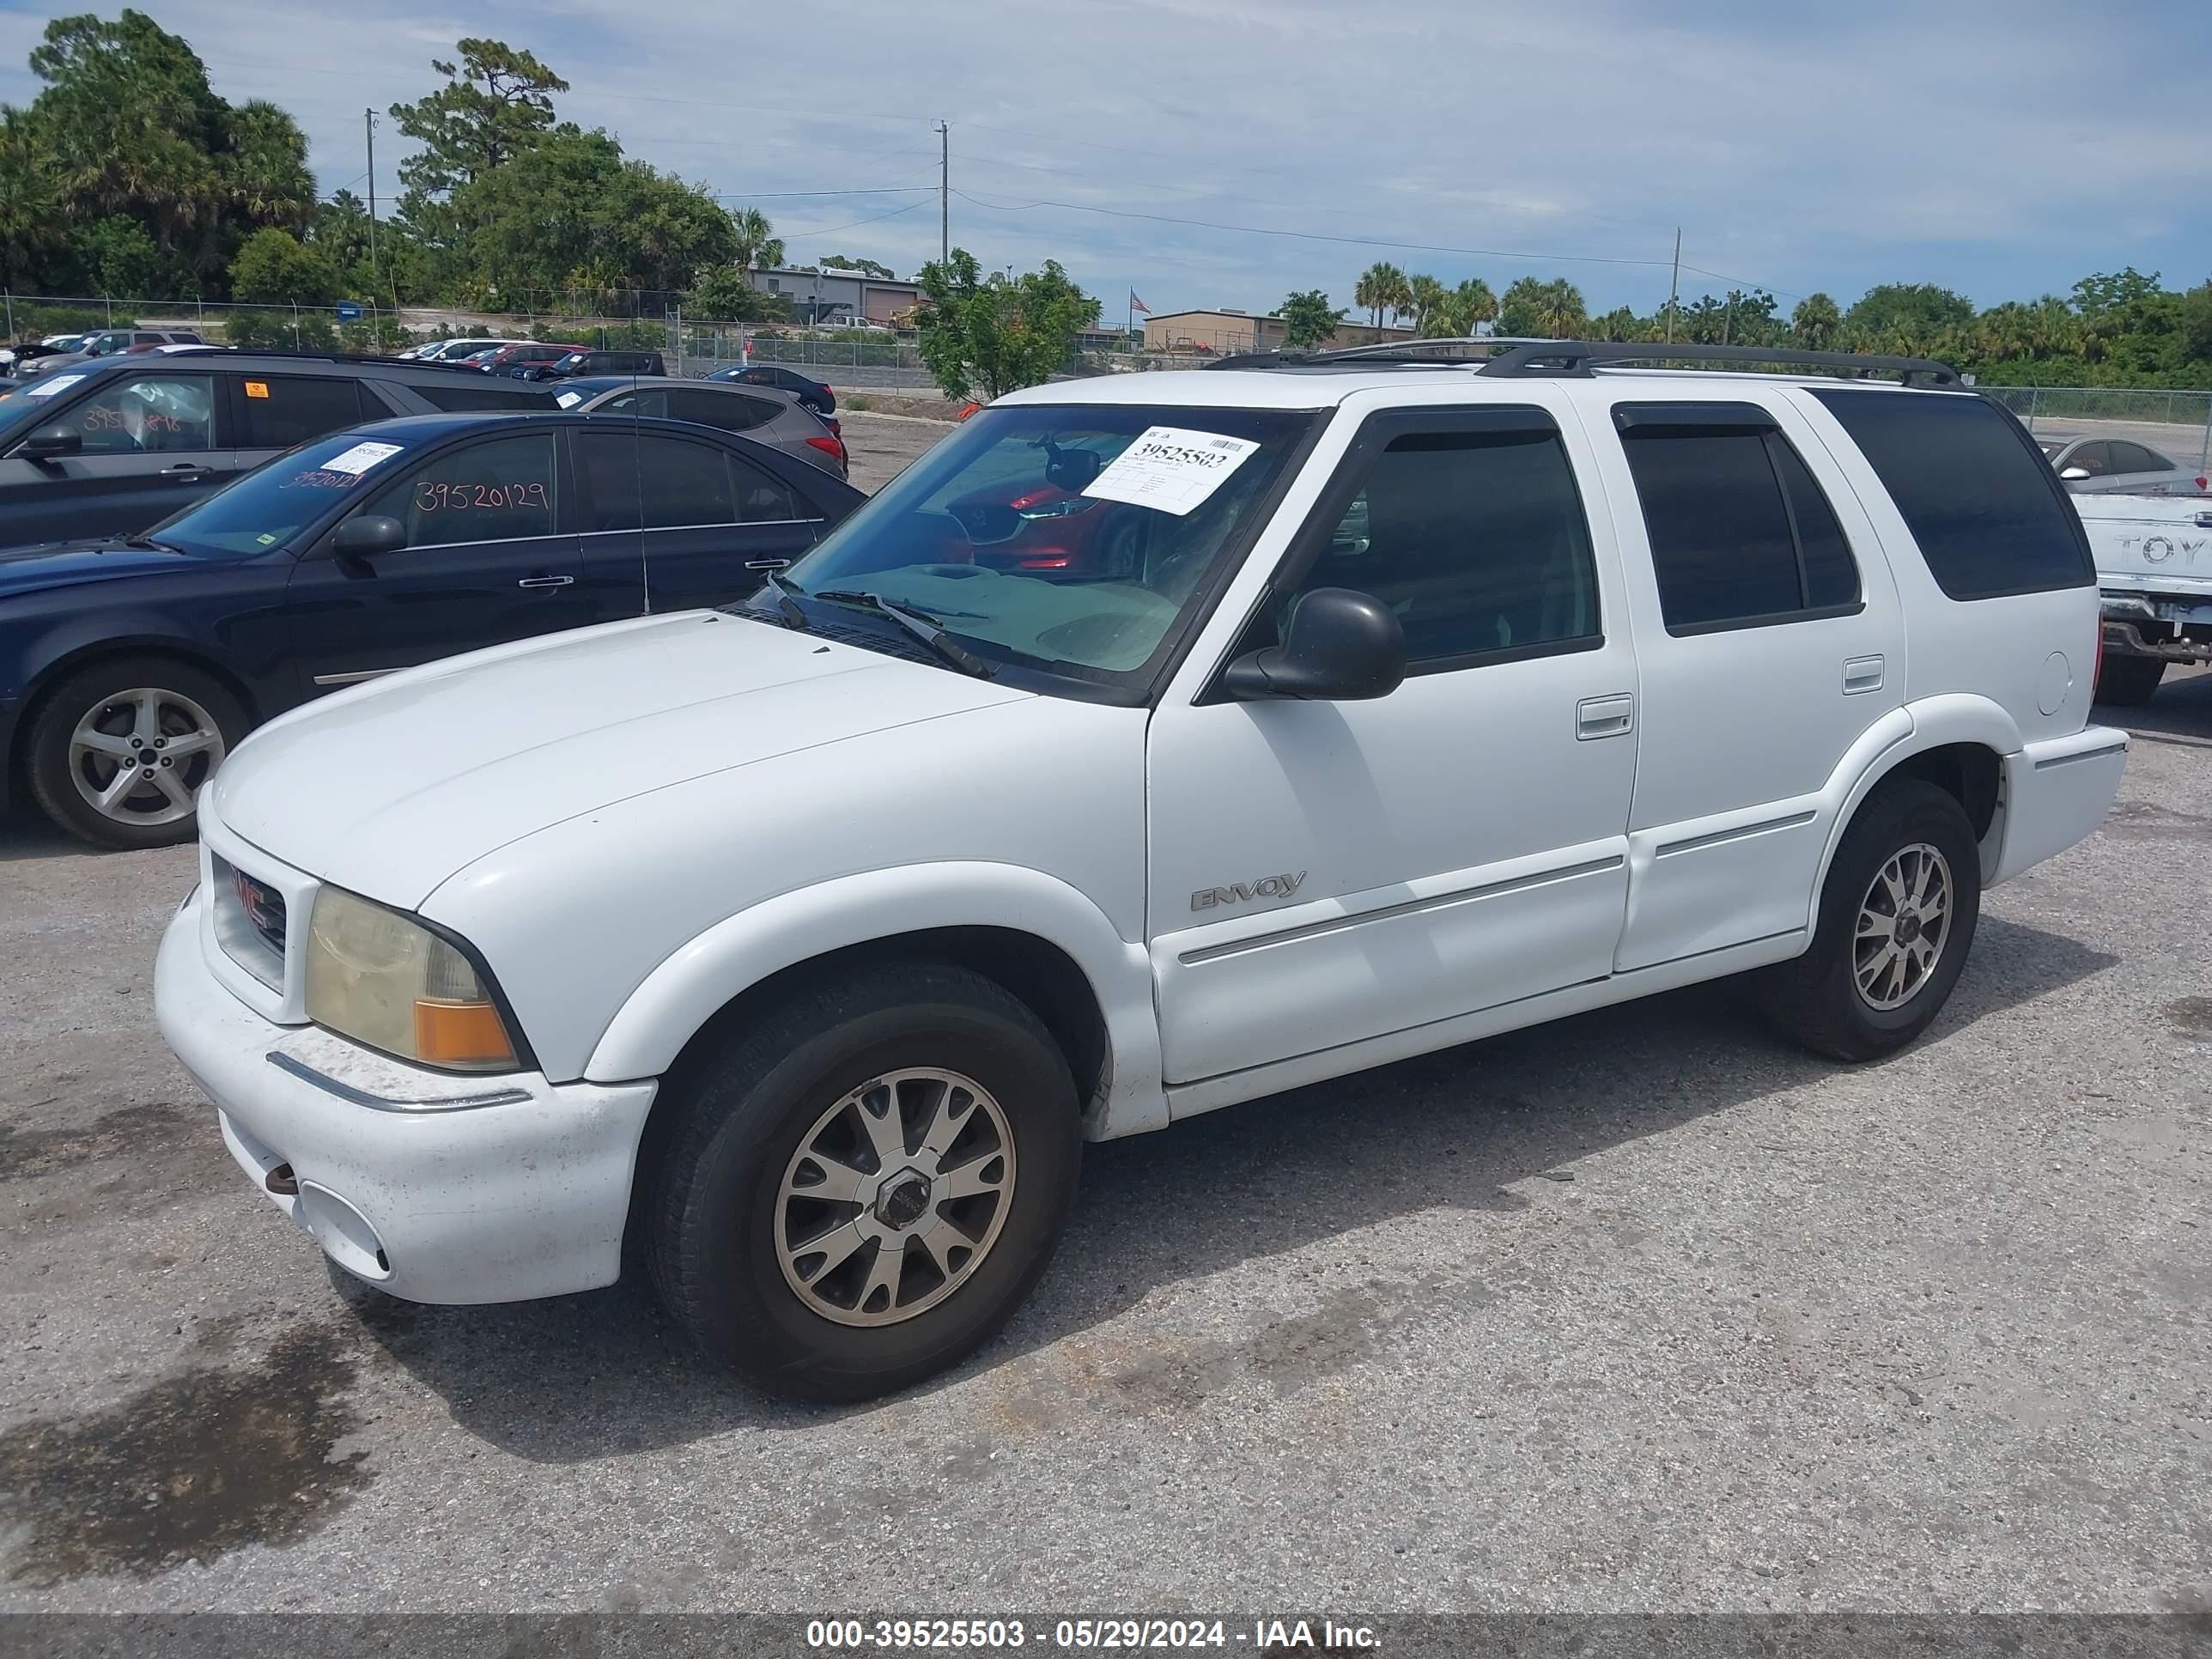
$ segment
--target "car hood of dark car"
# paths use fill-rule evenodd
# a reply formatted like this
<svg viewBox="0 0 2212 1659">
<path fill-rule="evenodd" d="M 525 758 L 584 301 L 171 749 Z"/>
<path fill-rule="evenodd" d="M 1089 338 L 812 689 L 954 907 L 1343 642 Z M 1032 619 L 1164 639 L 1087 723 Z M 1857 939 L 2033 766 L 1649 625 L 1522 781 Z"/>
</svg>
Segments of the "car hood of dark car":
<svg viewBox="0 0 2212 1659">
<path fill-rule="evenodd" d="M 141 544 L 130 545 L 112 538 L 40 544 L 0 549 L 0 599 L 46 590 L 203 566 L 207 562 L 179 551 Z"/>
</svg>

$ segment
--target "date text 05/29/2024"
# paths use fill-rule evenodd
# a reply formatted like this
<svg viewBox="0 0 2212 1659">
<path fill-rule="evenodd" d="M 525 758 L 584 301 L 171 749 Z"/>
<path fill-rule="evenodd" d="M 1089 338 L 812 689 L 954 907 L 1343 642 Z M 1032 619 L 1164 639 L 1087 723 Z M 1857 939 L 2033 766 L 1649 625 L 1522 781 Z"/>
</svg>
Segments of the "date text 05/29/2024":
<svg viewBox="0 0 2212 1659">
<path fill-rule="evenodd" d="M 1376 1652 L 1381 1645 L 1371 1626 L 1325 1619 L 1091 1618 L 1034 1621 L 1018 1617 L 882 1620 L 851 1618 L 810 1620 L 805 1634 L 809 1648 L 818 1651 L 1012 1650 L 1033 1646 L 1060 1650 L 1107 1650 L 1240 1649 L 1255 1655 L 1317 1651 Z"/>
</svg>

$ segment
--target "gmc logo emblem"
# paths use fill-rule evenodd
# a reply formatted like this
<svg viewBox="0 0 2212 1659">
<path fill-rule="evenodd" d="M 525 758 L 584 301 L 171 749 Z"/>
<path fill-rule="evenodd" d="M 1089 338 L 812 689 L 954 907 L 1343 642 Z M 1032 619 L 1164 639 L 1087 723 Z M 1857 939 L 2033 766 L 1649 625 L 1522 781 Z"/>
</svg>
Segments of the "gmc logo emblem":
<svg viewBox="0 0 2212 1659">
<path fill-rule="evenodd" d="M 1256 881 L 1195 890 L 1191 894 L 1191 909 L 1197 911 L 1224 905 L 1249 902 L 1256 898 L 1285 899 L 1294 895 L 1306 878 L 1307 871 L 1268 875 Z"/>
</svg>

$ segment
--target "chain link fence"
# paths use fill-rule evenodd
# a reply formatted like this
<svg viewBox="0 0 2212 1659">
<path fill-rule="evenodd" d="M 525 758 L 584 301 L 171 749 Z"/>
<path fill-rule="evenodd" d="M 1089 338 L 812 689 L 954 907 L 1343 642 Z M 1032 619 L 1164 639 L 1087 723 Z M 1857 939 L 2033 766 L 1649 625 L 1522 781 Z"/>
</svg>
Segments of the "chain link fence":
<svg viewBox="0 0 2212 1659">
<path fill-rule="evenodd" d="M 2144 444 L 2176 461 L 2194 465 L 2201 474 L 2212 461 L 2212 391 L 2144 388 L 2021 387 L 1982 386 L 1977 389 L 2010 409 L 2038 436 L 2118 438 Z"/>
</svg>

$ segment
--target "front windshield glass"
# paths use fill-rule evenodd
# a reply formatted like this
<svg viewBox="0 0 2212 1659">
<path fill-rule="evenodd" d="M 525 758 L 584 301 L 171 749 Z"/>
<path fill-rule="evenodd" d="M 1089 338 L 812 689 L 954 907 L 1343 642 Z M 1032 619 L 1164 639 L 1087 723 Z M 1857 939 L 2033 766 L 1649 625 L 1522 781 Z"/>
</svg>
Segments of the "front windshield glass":
<svg viewBox="0 0 2212 1659">
<path fill-rule="evenodd" d="M 1294 452 L 1321 416 L 1314 412 L 1118 404 L 1010 406 L 984 410 L 898 477 L 787 573 L 787 580 L 806 595 L 862 592 L 926 612 L 975 655 L 1094 680 L 1126 681 L 1149 672 L 1212 570 L 1245 545 Z"/>
<path fill-rule="evenodd" d="M 383 477 L 406 446 L 386 439 L 344 433 L 303 444 L 167 519 L 147 533 L 149 538 L 198 557 L 218 559 L 253 556 L 282 545 L 333 508 L 358 497 L 365 482 Z"/>
</svg>

